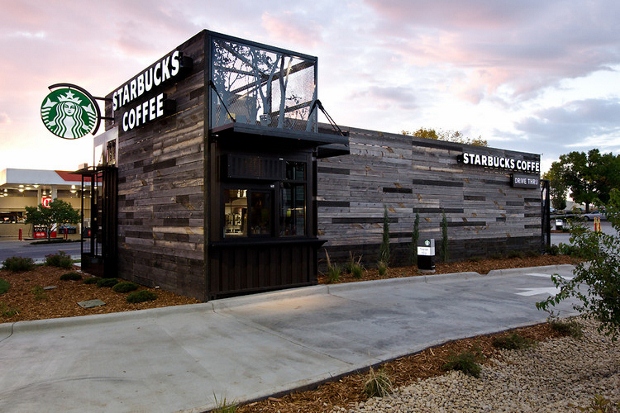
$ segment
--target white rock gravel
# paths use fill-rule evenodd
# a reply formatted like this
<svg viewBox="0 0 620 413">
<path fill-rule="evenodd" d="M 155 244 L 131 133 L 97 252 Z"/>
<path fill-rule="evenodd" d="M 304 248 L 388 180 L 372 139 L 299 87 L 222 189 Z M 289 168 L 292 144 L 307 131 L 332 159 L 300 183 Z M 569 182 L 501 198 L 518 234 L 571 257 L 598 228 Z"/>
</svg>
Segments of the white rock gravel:
<svg viewBox="0 0 620 413">
<path fill-rule="evenodd" d="M 601 395 L 615 403 L 620 402 L 620 341 L 614 342 L 596 331 L 597 324 L 592 321 L 579 319 L 584 335 L 580 340 L 568 337 L 543 342 L 531 349 L 503 351 L 502 357 L 492 360 L 490 364 L 483 366 L 480 378 L 474 378 L 459 372 L 450 372 L 442 376 L 421 380 L 412 385 L 398 389 L 389 397 L 371 399 L 353 406 L 335 408 L 333 412 L 487 412 L 580 412 L 579 407 L 588 407 L 596 395 Z"/>
</svg>

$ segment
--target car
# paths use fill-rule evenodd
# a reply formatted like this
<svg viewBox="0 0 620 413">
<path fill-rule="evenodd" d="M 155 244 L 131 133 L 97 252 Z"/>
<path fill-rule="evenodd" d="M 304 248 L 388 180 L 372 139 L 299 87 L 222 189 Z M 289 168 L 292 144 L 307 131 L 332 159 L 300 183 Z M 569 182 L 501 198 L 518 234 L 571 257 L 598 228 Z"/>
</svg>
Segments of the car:
<svg viewBox="0 0 620 413">
<path fill-rule="evenodd" d="M 598 218 L 601 220 L 607 220 L 606 216 L 604 212 L 597 211 L 597 212 L 584 213 L 580 216 L 584 219 L 588 221 L 592 221 L 596 218 Z"/>
</svg>

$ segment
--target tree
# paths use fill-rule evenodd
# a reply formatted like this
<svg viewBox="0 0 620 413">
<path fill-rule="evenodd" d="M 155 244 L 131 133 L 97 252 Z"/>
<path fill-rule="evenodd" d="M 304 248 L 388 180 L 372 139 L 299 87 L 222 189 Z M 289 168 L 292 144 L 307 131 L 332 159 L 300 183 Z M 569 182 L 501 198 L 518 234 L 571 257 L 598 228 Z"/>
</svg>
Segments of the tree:
<svg viewBox="0 0 620 413">
<path fill-rule="evenodd" d="M 27 216 L 26 217 L 26 224 L 41 225 L 47 227 L 47 238 L 50 239 L 52 226 L 55 224 L 71 224 L 78 223 L 81 219 L 79 211 L 75 209 L 68 203 L 59 199 L 55 199 L 50 203 L 48 209 L 41 204 L 36 207 L 26 207 Z"/>
<path fill-rule="evenodd" d="M 609 201 L 609 194 L 612 188 L 620 189 L 620 156 L 615 156 L 610 153 L 602 155 L 598 149 L 592 149 L 587 154 L 583 152 L 573 152 L 560 156 L 560 160 L 552 164 L 550 171 L 554 176 L 550 183 L 553 191 L 565 194 L 567 189 L 571 192 L 570 196 L 576 202 L 585 204 L 586 212 L 590 212 L 590 205 L 602 206 Z"/>
<path fill-rule="evenodd" d="M 443 262 L 447 262 L 449 258 L 449 253 L 448 224 L 446 215 L 444 210 L 442 212 L 441 231 L 442 236 L 440 250 L 440 258 Z"/>
<path fill-rule="evenodd" d="M 614 189 L 610 191 L 607 206 L 607 216 L 617 234 L 609 234 L 592 231 L 583 226 L 578 226 L 573 229 L 570 240 L 585 260 L 577 265 L 573 273 L 575 277 L 571 279 L 565 279 L 557 275 L 552 276 L 553 282 L 560 292 L 536 304 L 537 308 L 546 310 L 569 298 L 575 298 L 580 302 L 572 307 L 587 317 L 598 319 L 601 323 L 599 330 L 610 336 L 615 341 L 620 334 L 620 234 L 620 190 Z M 586 287 L 588 291 L 582 292 L 579 287 Z"/>
<path fill-rule="evenodd" d="M 472 139 L 463 135 L 460 131 L 445 131 L 439 130 L 439 132 L 433 129 L 421 128 L 414 132 L 406 131 L 402 130 L 402 134 L 409 135 L 421 138 L 445 141 L 476 146 L 488 146 L 488 142 L 480 137 Z"/>
<path fill-rule="evenodd" d="M 543 178 L 549 180 L 550 186 L 550 191 L 551 205 L 557 210 L 562 210 L 566 209 L 566 198 L 568 189 L 563 179 L 562 172 L 562 168 L 560 163 L 554 162 L 549 170 L 543 174 Z"/>
<path fill-rule="evenodd" d="M 388 266 L 390 262 L 390 237 L 389 220 L 389 216 L 387 206 L 384 205 L 383 229 L 382 238 L 382 242 L 380 246 L 379 255 L 379 261 Z"/>
<path fill-rule="evenodd" d="M 410 259 L 412 265 L 417 265 L 418 258 L 417 249 L 418 242 L 420 233 L 419 229 L 420 217 L 418 212 L 416 212 L 415 218 L 413 226 L 411 242 L 410 249 Z"/>
</svg>

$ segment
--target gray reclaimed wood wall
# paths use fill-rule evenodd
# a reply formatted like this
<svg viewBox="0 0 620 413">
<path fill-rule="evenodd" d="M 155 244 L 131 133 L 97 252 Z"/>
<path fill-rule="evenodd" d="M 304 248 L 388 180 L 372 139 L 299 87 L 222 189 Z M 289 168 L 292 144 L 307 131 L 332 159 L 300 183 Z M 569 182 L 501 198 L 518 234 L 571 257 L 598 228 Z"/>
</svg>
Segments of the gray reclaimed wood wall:
<svg viewBox="0 0 620 413">
<path fill-rule="evenodd" d="M 134 129 L 119 136 L 118 229 L 119 233 L 118 266 L 119 277 L 198 298 L 204 301 L 206 293 L 204 246 L 205 206 L 204 176 L 205 166 L 204 84 L 205 48 L 204 34 L 202 32 L 179 47 L 184 54 L 193 58 L 193 70 L 184 80 L 164 89 L 167 98 L 176 100 L 177 108 L 175 114 Z"/>
<path fill-rule="evenodd" d="M 435 239 L 438 258 L 441 239 L 441 221 L 444 212 L 448 221 L 449 256 L 450 260 L 508 254 L 514 251 L 539 251 L 541 244 L 541 202 L 539 189 L 512 188 L 510 182 L 511 171 L 461 164 L 456 157 L 466 151 L 503 157 L 507 156 L 539 162 L 539 155 L 416 138 L 409 136 L 356 129 L 350 129 L 350 155 L 318 160 L 318 223 L 319 237 L 328 241 L 323 247 L 330 255 L 330 259 L 342 262 L 348 260 L 350 254 L 361 256 L 365 263 L 375 263 L 382 238 L 384 205 L 389 209 L 390 237 L 393 260 L 391 265 L 404 265 L 409 263 L 409 250 L 416 212 L 420 218 L 420 240 L 431 238 Z M 325 260 L 325 250 L 318 257 Z"/>
</svg>

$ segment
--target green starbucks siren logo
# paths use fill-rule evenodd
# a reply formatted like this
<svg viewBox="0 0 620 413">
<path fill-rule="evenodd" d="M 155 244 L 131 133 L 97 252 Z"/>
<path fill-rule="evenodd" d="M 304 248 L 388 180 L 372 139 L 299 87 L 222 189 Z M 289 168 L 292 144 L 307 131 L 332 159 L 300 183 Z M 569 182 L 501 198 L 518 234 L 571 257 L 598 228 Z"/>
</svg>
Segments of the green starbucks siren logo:
<svg viewBox="0 0 620 413">
<path fill-rule="evenodd" d="M 51 91 L 45 98 L 41 107 L 41 117 L 45 125 L 49 131 L 58 136 L 65 139 L 78 139 L 94 131 L 98 125 L 99 121 L 99 108 L 91 97 L 79 90 L 68 87 L 63 87 Z"/>
</svg>

